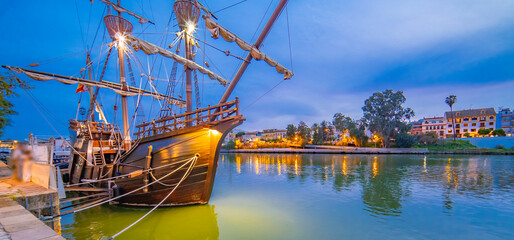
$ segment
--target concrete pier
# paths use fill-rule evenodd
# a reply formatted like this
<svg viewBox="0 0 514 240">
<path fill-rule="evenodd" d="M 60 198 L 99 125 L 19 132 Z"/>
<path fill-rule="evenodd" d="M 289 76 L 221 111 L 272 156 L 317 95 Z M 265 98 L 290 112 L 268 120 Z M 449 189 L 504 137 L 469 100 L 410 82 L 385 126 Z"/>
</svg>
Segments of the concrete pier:
<svg viewBox="0 0 514 240">
<path fill-rule="evenodd" d="M 35 240 L 46 239 L 64 239 L 54 230 L 60 231 L 60 225 L 59 221 L 52 221 L 46 224 L 39 220 L 38 217 L 45 216 L 49 216 L 59 214 L 59 197 L 57 191 L 45 188 L 36 184 L 17 181 L 10 178 L 10 170 L 2 161 L 0 164 L 0 240 L 5 239 Z"/>
</svg>

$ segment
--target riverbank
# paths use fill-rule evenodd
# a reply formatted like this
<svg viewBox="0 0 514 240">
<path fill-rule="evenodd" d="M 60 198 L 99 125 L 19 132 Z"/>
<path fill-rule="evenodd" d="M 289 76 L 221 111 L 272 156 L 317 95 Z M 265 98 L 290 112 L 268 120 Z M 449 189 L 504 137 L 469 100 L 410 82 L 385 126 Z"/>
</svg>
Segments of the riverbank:
<svg viewBox="0 0 514 240">
<path fill-rule="evenodd" d="M 328 148 L 307 149 L 297 148 L 280 148 L 258 149 L 235 149 L 229 150 L 225 149 L 221 149 L 221 153 L 271 153 L 294 154 L 418 154 L 452 154 L 475 155 L 514 155 L 514 151 L 499 151 L 476 149 L 478 150 L 459 150 L 437 151 L 430 151 L 425 148 L 410 148 L 406 149 L 394 148 L 367 148 L 335 147 L 330 149 Z"/>
</svg>

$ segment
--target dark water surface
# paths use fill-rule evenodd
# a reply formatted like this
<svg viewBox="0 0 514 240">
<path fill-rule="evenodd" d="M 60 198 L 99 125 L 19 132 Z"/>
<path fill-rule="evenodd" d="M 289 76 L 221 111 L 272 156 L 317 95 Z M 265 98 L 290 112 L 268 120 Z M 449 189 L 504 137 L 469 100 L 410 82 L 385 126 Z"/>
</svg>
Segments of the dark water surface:
<svg viewBox="0 0 514 240">
<path fill-rule="evenodd" d="M 158 209 L 137 225 L 121 235 L 116 239 L 514 239 L 514 156 L 398 155 L 295 155 L 270 154 L 221 154 L 212 198 L 209 205 Z M 126 227 L 147 212 L 150 208 L 132 208 L 106 205 L 67 216 L 62 219 L 62 236 L 72 239 L 98 239 L 109 237 Z"/>
</svg>

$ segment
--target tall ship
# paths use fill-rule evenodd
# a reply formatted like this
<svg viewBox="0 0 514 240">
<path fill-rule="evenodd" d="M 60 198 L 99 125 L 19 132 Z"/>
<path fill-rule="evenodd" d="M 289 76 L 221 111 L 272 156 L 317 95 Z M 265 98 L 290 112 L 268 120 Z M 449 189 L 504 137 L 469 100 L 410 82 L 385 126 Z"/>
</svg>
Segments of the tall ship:
<svg viewBox="0 0 514 240">
<path fill-rule="evenodd" d="M 143 25 L 154 23 L 121 5 L 120 1 L 99 0 L 108 8 L 103 21 L 111 41 L 106 46 L 105 59 L 92 60 L 91 51 L 87 51 L 86 64 L 80 77 L 74 77 L 34 70 L 39 64 L 30 64 L 31 68 L 3 66 L 17 75 L 22 74 L 39 81 L 55 80 L 65 84 L 78 84 L 77 92 L 88 92 L 89 103 L 87 107 L 78 107 L 77 116 L 69 121 L 71 154 L 68 171 L 67 186 L 71 187 L 106 191 L 112 201 L 118 204 L 140 206 L 206 204 L 209 200 L 212 192 L 220 149 L 224 138 L 231 130 L 245 121 L 240 111 L 238 98 L 230 99 L 231 93 L 252 60 L 264 60 L 286 79 L 290 79 L 294 74 L 260 50 L 261 45 L 286 5 L 288 0 L 281 0 L 253 45 L 245 41 L 219 24 L 215 15 L 197 0 L 177 0 L 173 2 L 172 16 L 176 18 L 176 31 L 171 30 L 174 25 L 169 23 L 164 34 L 175 37 L 170 42 L 155 44 L 138 37 L 133 31 L 133 25 L 130 20 L 136 20 Z M 233 79 L 229 81 L 210 70 L 207 62 L 197 63 L 195 56 L 200 50 L 201 38 L 194 36 L 199 24 L 211 33 L 211 37 L 215 39 L 220 37 L 226 41 L 233 42 L 246 52 L 246 58 L 238 57 L 242 62 Z M 172 67 L 164 90 L 157 89 L 150 74 L 140 74 L 144 81 L 138 85 L 135 81 L 133 65 L 138 67 L 139 55 L 154 55 L 167 61 Z M 198 74 L 203 74 L 225 87 L 225 91 L 218 103 L 201 108 L 198 78 Z M 121 124 L 117 125 L 115 120 L 108 122 L 102 109 L 103 104 L 99 103 L 99 89 L 110 89 L 118 96 L 121 107 Z M 150 120 L 139 122 L 134 120 L 142 111 L 141 98 L 152 97 L 159 103 L 160 111 Z M 115 61 L 116 70 L 112 77 L 105 76 L 109 61 Z M 177 74 L 183 69 L 183 85 L 177 84 Z M 134 99 L 133 111 L 129 111 L 129 98 Z M 185 100 L 180 95 L 180 91 L 185 92 Z M 226 51 L 225 55 L 237 57 Z M 98 66 L 96 75 L 93 66 Z M 78 119 L 79 111 L 84 116 Z M 115 102 L 114 111 L 118 108 Z"/>
</svg>

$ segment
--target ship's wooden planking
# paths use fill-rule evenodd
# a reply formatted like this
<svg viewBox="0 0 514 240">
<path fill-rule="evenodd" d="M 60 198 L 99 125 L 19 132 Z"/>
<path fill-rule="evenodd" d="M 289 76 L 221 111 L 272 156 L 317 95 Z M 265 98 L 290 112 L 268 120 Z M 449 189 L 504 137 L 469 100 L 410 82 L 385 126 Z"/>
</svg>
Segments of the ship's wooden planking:
<svg viewBox="0 0 514 240">
<path fill-rule="evenodd" d="M 190 174 L 167 200 L 163 205 L 176 205 L 203 204 L 208 202 L 210 198 L 217 166 L 217 161 L 221 144 L 227 133 L 244 121 L 241 115 L 237 116 L 214 124 L 206 124 L 184 129 L 180 133 L 172 132 L 153 136 L 147 142 L 144 138 L 133 152 L 126 157 L 118 167 L 118 174 L 125 174 L 144 169 L 147 162 L 148 147 L 152 146 L 150 167 L 154 168 L 176 162 L 170 166 L 151 171 L 157 180 L 181 166 L 187 160 L 199 153 L 199 158 Z M 187 165 L 170 176 L 149 186 L 146 192 L 141 190 L 120 199 L 119 204 L 148 206 L 158 204 L 175 186 L 184 175 L 189 165 Z M 144 185 L 146 176 L 142 175 L 132 178 L 117 179 L 116 184 L 120 189 L 120 194 L 131 191 Z M 149 183 L 153 182 L 155 178 L 149 177 Z"/>
</svg>

